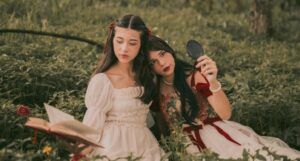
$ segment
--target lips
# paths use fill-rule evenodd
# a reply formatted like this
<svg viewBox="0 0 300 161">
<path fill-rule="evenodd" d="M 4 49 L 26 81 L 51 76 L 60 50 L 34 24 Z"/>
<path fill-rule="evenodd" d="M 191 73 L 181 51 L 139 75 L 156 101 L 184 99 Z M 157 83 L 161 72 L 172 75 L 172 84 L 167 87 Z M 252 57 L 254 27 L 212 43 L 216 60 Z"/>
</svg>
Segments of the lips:
<svg viewBox="0 0 300 161">
<path fill-rule="evenodd" d="M 130 56 L 123 54 L 125 55 L 120 55 L 123 59 L 124 57 L 124 59 L 129 57 Z"/>
<path fill-rule="evenodd" d="M 166 72 L 170 70 L 170 66 L 163 68 L 163 71 Z"/>
</svg>

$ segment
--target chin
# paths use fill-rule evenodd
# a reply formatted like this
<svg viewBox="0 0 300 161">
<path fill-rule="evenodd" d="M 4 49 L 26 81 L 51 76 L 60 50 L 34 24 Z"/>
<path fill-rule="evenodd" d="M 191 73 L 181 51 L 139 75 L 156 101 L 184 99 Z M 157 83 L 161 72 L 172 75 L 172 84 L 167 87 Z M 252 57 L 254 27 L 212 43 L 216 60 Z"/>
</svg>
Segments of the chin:
<svg viewBox="0 0 300 161">
<path fill-rule="evenodd" d="M 162 71 L 161 76 L 166 77 L 164 76 L 169 76 L 174 74 L 174 71 L 169 71 L 167 72 L 163 72 Z"/>
<path fill-rule="evenodd" d="M 166 72 L 165 75 L 168 76 L 169 76 L 174 74 L 174 70 L 170 70 Z"/>
<path fill-rule="evenodd" d="M 124 63 L 122 64 L 130 63 L 133 61 L 129 59 L 119 59 L 119 61 L 118 59 L 119 63 Z"/>
</svg>

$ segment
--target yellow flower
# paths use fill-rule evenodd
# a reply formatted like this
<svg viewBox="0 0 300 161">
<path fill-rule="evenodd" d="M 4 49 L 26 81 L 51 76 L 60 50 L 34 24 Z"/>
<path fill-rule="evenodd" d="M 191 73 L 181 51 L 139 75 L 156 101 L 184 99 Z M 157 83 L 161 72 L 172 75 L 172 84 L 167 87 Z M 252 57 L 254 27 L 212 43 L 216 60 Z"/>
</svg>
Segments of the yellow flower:
<svg viewBox="0 0 300 161">
<path fill-rule="evenodd" d="M 52 147 L 47 145 L 47 147 L 46 145 L 43 149 L 43 153 L 47 155 L 49 155 L 51 153 L 52 149 Z"/>
</svg>

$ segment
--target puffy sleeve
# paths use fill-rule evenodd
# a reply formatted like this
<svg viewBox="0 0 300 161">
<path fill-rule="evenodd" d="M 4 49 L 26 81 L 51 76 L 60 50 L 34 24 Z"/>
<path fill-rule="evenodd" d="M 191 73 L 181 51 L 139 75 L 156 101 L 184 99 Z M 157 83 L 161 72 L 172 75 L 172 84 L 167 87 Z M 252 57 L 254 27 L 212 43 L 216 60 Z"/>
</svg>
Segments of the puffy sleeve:
<svg viewBox="0 0 300 161">
<path fill-rule="evenodd" d="M 83 119 L 83 123 L 99 131 L 98 135 L 93 135 L 89 137 L 97 142 L 99 142 L 101 138 L 107 112 L 111 109 L 112 105 L 112 93 L 113 88 L 109 80 L 105 74 L 101 73 L 100 73 L 93 76 L 88 85 L 87 90 L 85 96 L 85 104 L 87 108 L 87 110 L 85 114 Z"/>
</svg>

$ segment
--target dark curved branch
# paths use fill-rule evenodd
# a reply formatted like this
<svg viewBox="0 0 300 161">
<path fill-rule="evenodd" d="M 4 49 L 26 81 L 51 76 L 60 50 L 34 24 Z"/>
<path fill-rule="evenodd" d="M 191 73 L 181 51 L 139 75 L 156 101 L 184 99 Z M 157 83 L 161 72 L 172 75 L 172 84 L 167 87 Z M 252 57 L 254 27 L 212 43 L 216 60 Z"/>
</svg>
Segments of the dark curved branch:
<svg viewBox="0 0 300 161">
<path fill-rule="evenodd" d="M 97 46 L 99 48 L 103 48 L 103 45 L 98 43 L 95 41 L 79 37 L 75 36 L 68 35 L 64 34 L 59 34 L 50 32 L 40 31 L 29 30 L 19 29 L 0 29 L 0 34 L 5 33 L 12 33 L 29 34 L 38 35 L 54 37 L 61 38 L 65 39 L 74 40 L 87 43 L 91 45 Z"/>
</svg>

